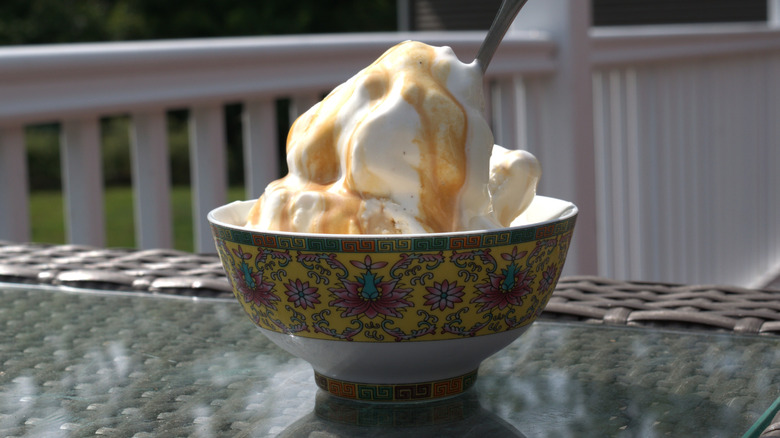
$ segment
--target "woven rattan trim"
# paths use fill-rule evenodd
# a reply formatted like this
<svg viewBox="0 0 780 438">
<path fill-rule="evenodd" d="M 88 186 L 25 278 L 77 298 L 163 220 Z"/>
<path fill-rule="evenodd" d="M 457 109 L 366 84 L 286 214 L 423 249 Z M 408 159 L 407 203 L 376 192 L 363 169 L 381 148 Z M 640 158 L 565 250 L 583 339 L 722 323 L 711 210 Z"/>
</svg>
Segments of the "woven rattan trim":
<svg viewBox="0 0 780 438">
<path fill-rule="evenodd" d="M 763 430 L 759 438 L 775 438 L 780 437 L 780 410 L 773 418 L 769 425 Z"/>
<path fill-rule="evenodd" d="M 565 319 L 615 325 L 652 326 L 711 329 L 743 333 L 780 335 L 780 291 L 758 290 L 718 285 L 681 285 L 657 283 L 620 281 L 588 276 L 570 276 L 561 279 L 542 316 L 547 319 Z M 75 245 L 17 244 L 0 241 L 0 282 L 61 285 L 82 288 L 207 297 L 229 298 L 233 295 L 218 257 L 213 254 L 196 254 L 166 249 L 144 250 L 99 248 Z"/>
<path fill-rule="evenodd" d="M 62 285 L 83 288 L 124 291 L 134 291 L 210 297 L 233 297 L 218 256 L 209 254 L 193 254 L 180 251 L 163 249 L 145 250 L 123 249 L 107 249 L 75 245 L 14 244 L 0 242 L 0 281 L 23 283 Z"/>
<path fill-rule="evenodd" d="M 780 291 L 758 290 L 719 285 L 680 285 L 659 283 L 618 281 L 597 277 L 563 277 L 545 310 L 545 314 L 573 315 L 582 320 L 613 324 L 678 326 L 688 328 L 695 327 L 726 330 L 741 333 L 768 334 L 780 334 Z"/>
</svg>

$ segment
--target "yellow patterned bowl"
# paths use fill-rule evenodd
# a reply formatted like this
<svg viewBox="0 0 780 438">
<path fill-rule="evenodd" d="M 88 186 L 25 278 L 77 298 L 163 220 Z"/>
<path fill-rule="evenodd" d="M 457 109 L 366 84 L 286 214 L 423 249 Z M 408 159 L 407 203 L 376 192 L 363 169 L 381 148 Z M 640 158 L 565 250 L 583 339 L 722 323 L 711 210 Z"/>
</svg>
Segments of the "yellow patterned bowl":
<svg viewBox="0 0 780 438">
<path fill-rule="evenodd" d="M 456 395 L 468 389 L 475 381 L 479 363 L 520 336 L 544 309 L 563 268 L 578 209 L 569 202 L 538 196 L 525 214 L 532 224 L 495 230 L 411 235 L 335 235 L 253 231 L 242 226 L 254 201 L 235 202 L 216 209 L 208 214 L 218 253 L 236 296 L 250 318 L 268 338 L 288 352 L 312 364 L 317 385 L 335 396 L 370 401 L 421 401 Z M 537 222 L 533 218 L 548 217 L 554 212 L 554 219 Z"/>
</svg>

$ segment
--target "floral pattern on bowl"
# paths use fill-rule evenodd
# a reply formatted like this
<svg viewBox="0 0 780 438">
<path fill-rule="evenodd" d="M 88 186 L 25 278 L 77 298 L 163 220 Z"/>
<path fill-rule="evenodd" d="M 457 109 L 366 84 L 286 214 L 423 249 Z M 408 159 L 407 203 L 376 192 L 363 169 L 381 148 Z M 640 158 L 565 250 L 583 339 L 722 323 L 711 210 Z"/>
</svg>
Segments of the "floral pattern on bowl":
<svg viewBox="0 0 780 438">
<path fill-rule="evenodd" d="M 238 300 L 257 326 L 274 332 L 318 339 L 371 342 L 407 342 L 454 339 L 487 335 L 516 329 L 531 323 L 545 307 L 563 267 L 577 215 L 568 218 L 532 226 L 483 232 L 403 236 L 334 236 L 252 232 L 211 223 L 217 249 Z"/>
</svg>

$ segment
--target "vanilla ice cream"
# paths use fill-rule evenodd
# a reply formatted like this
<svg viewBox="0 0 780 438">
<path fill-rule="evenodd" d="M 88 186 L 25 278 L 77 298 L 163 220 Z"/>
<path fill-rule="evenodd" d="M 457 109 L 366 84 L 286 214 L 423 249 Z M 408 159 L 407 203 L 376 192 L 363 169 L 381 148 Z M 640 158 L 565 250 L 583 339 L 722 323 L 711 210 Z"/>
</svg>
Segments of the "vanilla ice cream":
<svg viewBox="0 0 780 438">
<path fill-rule="evenodd" d="M 494 145 L 492 133 L 485 118 L 481 70 L 476 63 L 461 63 L 449 47 L 436 47 L 409 41 L 391 48 L 372 64 L 339 86 L 295 121 L 287 139 L 288 175 L 270 184 L 249 213 L 246 226 L 255 229 L 318 233 L 365 234 L 427 233 L 499 228 L 507 226 L 532 202 L 541 172 L 538 161 L 528 152 L 508 150 Z"/>
</svg>

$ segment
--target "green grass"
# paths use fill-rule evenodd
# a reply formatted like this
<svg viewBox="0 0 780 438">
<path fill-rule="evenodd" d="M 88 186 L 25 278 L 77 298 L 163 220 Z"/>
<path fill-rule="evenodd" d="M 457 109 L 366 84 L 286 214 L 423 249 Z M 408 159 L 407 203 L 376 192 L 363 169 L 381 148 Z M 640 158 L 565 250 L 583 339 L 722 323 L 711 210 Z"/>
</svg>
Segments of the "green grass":
<svg viewBox="0 0 780 438">
<path fill-rule="evenodd" d="M 63 200 L 60 192 L 52 191 L 33 191 L 30 196 L 30 208 L 32 240 L 35 242 L 50 243 L 65 243 Z"/>
<path fill-rule="evenodd" d="M 66 242 L 62 193 L 58 191 L 33 191 L 30 196 L 32 242 L 61 244 Z M 109 187 L 104 192 L 104 210 L 107 232 L 106 247 L 135 247 L 134 227 L 133 196 L 131 187 Z M 192 205 L 189 186 L 174 186 L 171 191 L 174 249 L 193 252 L 193 236 Z M 244 187 L 231 187 L 228 192 L 228 202 L 244 199 Z"/>
</svg>

